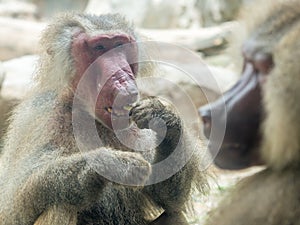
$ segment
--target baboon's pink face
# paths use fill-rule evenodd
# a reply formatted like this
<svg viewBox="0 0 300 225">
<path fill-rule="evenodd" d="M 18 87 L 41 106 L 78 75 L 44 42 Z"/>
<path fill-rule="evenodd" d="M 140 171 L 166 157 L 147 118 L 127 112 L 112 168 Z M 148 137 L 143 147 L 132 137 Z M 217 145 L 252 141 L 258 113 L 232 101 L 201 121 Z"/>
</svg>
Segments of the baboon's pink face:
<svg viewBox="0 0 300 225">
<path fill-rule="evenodd" d="M 135 80 L 137 69 L 137 64 L 138 52 L 137 45 L 133 37 L 123 34 L 103 34 L 92 36 L 87 35 L 86 33 L 80 32 L 74 36 L 72 44 L 72 55 L 75 61 L 76 75 L 73 81 L 73 86 L 75 90 L 80 86 L 81 97 L 83 97 L 84 105 L 89 112 L 94 112 L 95 119 L 111 129 L 123 129 L 129 125 L 128 115 L 132 104 L 137 101 L 138 95 L 138 91 Z"/>
</svg>

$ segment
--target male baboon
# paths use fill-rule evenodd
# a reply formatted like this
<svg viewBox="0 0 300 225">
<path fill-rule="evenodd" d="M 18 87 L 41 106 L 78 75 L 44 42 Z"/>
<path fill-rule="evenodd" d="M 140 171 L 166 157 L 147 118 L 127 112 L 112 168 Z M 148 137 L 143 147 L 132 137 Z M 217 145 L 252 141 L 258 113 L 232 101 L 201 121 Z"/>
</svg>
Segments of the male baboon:
<svg viewBox="0 0 300 225">
<path fill-rule="evenodd" d="M 16 105 L 18 101 L 17 100 L 12 98 L 4 97 L 1 94 L 2 85 L 3 83 L 5 78 L 5 74 L 4 72 L 0 70 L 0 153 L 2 148 L 3 142 L 3 137 L 5 133 L 8 126 L 8 118 L 12 109 Z"/>
<path fill-rule="evenodd" d="M 97 16 L 74 14 L 67 14 L 59 17 L 46 30 L 42 39 L 43 50 L 35 86 L 25 99 L 14 111 L 0 161 L 0 224 L 10 225 L 49 224 L 59 225 L 72 224 L 138 225 L 149 224 L 188 224 L 183 214 L 187 209 L 193 187 L 197 186 L 202 187 L 206 185 L 204 175 L 198 171 L 199 161 L 195 154 L 184 166 L 180 167 L 181 163 L 194 153 L 192 143 L 189 139 L 180 117 L 171 108 L 154 97 L 138 101 L 138 91 L 135 79 L 138 73 L 151 73 L 151 66 L 136 63 L 140 53 L 145 55 L 145 49 L 140 49 L 139 39 L 134 30 L 120 15 L 112 14 Z M 173 160 L 166 163 L 164 172 L 176 172 L 163 181 L 155 183 L 162 174 L 152 166 L 171 156 Z M 141 185 L 146 181 L 149 186 L 133 188 L 118 183 Z M 124 131 L 126 135 L 125 143 L 116 135 Z M 155 121 L 155 116 L 164 121 L 165 127 Z M 95 129 L 100 142 L 95 141 L 92 127 Z M 144 148 L 131 149 L 127 142 Z M 128 123 L 129 119 L 125 116 L 130 116 L 132 123 Z"/>
<path fill-rule="evenodd" d="M 215 163 L 222 168 L 231 169 L 245 168 L 254 165 L 264 164 L 266 169 L 246 179 L 242 180 L 217 209 L 213 210 L 207 224 L 222 225 L 258 225 L 262 224 L 269 225 L 300 225 L 300 125 L 299 121 L 300 109 L 300 66 L 299 62 L 300 50 L 300 1 L 269 1 L 265 8 L 263 2 L 258 2 L 249 21 L 253 21 L 253 17 L 260 19 L 250 26 L 250 34 L 242 49 L 244 60 L 244 66 L 243 73 L 238 83 L 224 95 L 224 100 L 227 107 L 227 125 L 224 139 L 221 147 L 215 159 Z M 209 106 L 205 106 L 200 110 L 205 126 L 204 130 L 208 138 L 210 134 L 212 109 L 216 116 L 214 123 L 219 124 L 225 117 L 220 114 L 224 111 L 220 108 L 222 99 Z M 217 140 L 211 140 L 212 144 L 210 150 L 215 154 L 214 144 Z M 256 14 L 262 9 L 262 14 Z"/>
</svg>

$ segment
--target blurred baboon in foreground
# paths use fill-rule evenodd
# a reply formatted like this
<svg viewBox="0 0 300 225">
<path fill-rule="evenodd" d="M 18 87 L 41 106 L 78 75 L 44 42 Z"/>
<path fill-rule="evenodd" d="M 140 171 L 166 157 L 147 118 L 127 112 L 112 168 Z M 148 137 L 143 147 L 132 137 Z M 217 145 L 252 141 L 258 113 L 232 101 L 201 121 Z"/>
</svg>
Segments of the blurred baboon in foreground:
<svg viewBox="0 0 300 225">
<path fill-rule="evenodd" d="M 252 176 L 241 181 L 228 197 L 219 205 L 217 209 L 212 211 L 207 224 L 220 225 L 252 225 L 256 224 L 275 225 L 300 225 L 300 103 L 300 38 L 300 1 L 271 1 L 264 3 L 259 1 L 255 6 L 249 22 L 253 21 L 254 16 L 257 21 L 250 26 L 250 33 L 242 48 L 244 63 L 243 73 L 238 83 L 224 95 L 224 98 L 200 109 L 204 124 L 204 132 L 208 138 L 210 134 L 212 118 L 210 116 L 213 110 L 218 115 L 214 123 L 218 124 L 224 116 L 221 106 L 223 99 L 227 107 L 227 120 L 225 136 L 221 147 L 215 159 L 216 166 L 227 169 L 239 169 L 262 164 L 266 166 L 264 170 Z M 210 149 L 214 156 L 217 150 L 214 146 L 215 140 L 211 140 Z"/>
<path fill-rule="evenodd" d="M 55 224 L 59 225 L 72 224 L 134 225 L 153 224 L 188 224 L 184 215 L 188 208 L 193 187 L 206 187 L 204 173 L 199 172 L 199 158 L 195 151 L 195 140 L 191 142 L 180 118 L 171 107 L 154 97 L 138 100 L 138 91 L 135 80 L 137 75 L 143 73 L 152 73 L 151 68 L 148 64 L 137 64 L 138 54 L 146 54 L 144 49 L 140 49 L 139 39 L 134 30 L 120 15 L 112 14 L 97 16 L 73 14 L 59 16 L 46 30 L 42 39 L 43 50 L 35 86 L 22 103 L 14 111 L 0 162 L 0 222 L 7 225 Z M 173 160 L 165 162 L 163 172 L 153 167 L 169 157 Z M 175 172 L 160 182 L 159 178 L 170 172 Z M 126 135 L 125 142 L 118 137 L 123 131 Z M 94 141 L 93 127 L 95 128 L 98 139 Z M 166 125 L 161 127 L 155 118 Z M 183 160 L 187 160 L 186 164 L 180 167 Z M 142 187 L 145 182 L 150 185 Z M 134 188 L 130 184 L 140 186 Z"/>
</svg>

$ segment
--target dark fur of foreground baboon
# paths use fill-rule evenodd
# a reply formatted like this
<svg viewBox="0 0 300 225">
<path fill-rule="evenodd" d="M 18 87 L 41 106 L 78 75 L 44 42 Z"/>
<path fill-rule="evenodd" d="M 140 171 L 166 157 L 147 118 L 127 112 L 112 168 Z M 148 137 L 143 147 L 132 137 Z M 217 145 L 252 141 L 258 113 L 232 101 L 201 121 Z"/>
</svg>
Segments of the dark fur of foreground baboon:
<svg viewBox="0 0 300 225">
<path fill-rule="evenodd" d="M 239 182 L 220 205 L 210 213 L 207 225 L 300 225 L 300 219 L 300 92 L 300 1 L 257 1 L 252 10 L 245 10 L 250 17 L 246 20 L 250 23 L 248 37 L 244 43 L 242 49 L 244 61 L 244 70 L 239 82 L 223 96 L 228 107 L 227 116 L 227 126 L 222 146 L 215 159 L 215 163 L 221 168 L 232 169 L 246 168 L 255 165 L 265 165 L 266 169 Z M 211 104 L 211 109 L 205 108 L 200 109 L 205 125 L 205 132 L 207 136 L 210 132 L 210 125 L 209 110 L 215 110 L 219 113 L 220 101 Z M 224 118 L 220 114 L 215 123 Z M 214 148 L 209 149 L 214 152 Z"/>
<path fill-rule="evenodd" d="M 190 140 L 181 119 L 170 106 L 163 104 L 155 97 L 138 100 L 138 92 L 135 79 L 139 73 L 152 73 L 151 66 L 131 64 L 129 60 L 138 58 L 139 46 L 139 38 L 133 27 L 126 22 L 122 16 L 115 14 L 96 16 L 76 14 L 67 14 L 59 17 L 45 30 L 41 43 L 42 47 L 41 58 L 35 85 L 14 112 L 0 160 L 0 223 L 4 225 L 28 225 L 35 224 L 62 225 L 69 224 L 138 225 L 149 224 L 158 217 L 154 224 L 187 224 L 184 214 L 188 211 L 193 188 L 198 187 L 201 191 L 206 185 L 205 173 L 198 171 L 200 163 L 195 140 Z M 143 187 L 148 180 L 157 178 L 151 165 L 168 157 L 178 147 L 173 162 L 165 169 L 171 171 L 175 168 L 176 174 L 161 182 Z M 136 138 L 147 151 L 135 152 L 120 141 L 113 130 L 112 118 L 120 129 L 129 129 L 127 141 L 135 144 Z M 161 129 L 157 125 L 148 130 L 148 122 L 156 116 L 165 122 L 167 130 L 162 141 L 156 148 L 148 149 L 156 144 Z M 92 146 L 84 146 L 88 150 L 80 151 L 74 135 L 74 116 L 80 118 L 81 137 Z M 87 121 L 93 120 L 103 146 L 93 146 L 94 142 L 88 142 L 93 134 L 87 127 Z M 79 97 L 73 97 L 80 79 L 88 75 L 85 85 L 85 93 Z M 93 73 L 87 69 L 98 57 L 102 57 L 95 63 L 97 71 Z M 176 167 L 190 155 L 191 159 L 181 169 Z M 102 175 L 111 174 L 117 183 L 111 182 Z M 128 184 L 132 183 L 140 187 L 134 187 L 118 184 L 119 180 Z M 125 119 L 129 113 L 132 123 L 123 124 Z M 130 49 L 123 48 L 127 43 L 132 45 Z M 116 52 L 108 53 L 113 48 L 117 48 Z M 103 85 L 99 95 L 98 85 Z M 114 106 L 116 95 L 120 98 Z M 76 108 L 73 101 L 78 98 Z M 103 78 L 108 82 L 101 83 Z"/>
</svg>

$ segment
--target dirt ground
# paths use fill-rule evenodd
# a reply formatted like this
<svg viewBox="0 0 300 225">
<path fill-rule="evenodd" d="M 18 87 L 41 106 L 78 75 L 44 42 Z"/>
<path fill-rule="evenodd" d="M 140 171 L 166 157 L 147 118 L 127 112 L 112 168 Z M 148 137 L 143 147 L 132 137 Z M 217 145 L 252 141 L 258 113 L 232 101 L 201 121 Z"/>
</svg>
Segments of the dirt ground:
<svg viewBox="0 0 300 225">
<path fill-rule="evenodd" d="M 262 167 L 253 167 L 248 169 L 236 171 L 221 170 L 213 166 L 209 167 L 209 172 L 213 175 L 209 179 L 209 183 L 211 187 L 210 191 L 207 195 L 203 196 L 194 196 L 194 205 L 196 213 L 195 218 L 190 218 L 190 225 L 203 225 L 209 211 L 218 205 L 218 203 L 237 182 L 246 177 L 258 172 L 264 168 Z"/>
</svg>

